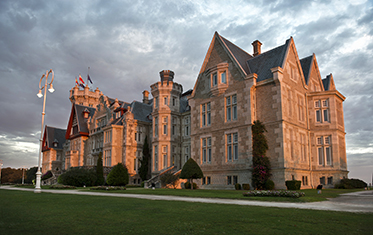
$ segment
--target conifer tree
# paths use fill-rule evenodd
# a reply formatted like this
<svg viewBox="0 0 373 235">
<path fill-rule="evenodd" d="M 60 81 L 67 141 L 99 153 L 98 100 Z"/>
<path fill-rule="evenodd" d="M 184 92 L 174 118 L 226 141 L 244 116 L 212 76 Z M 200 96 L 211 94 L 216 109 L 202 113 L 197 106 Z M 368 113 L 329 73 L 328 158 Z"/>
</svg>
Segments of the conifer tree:
<svg viewBox="0 0 373 235">
<path fill-rule="evenodd" d="M 96 170 L 97 180 L 96 184 L 99 185 L 104 185 L 105 183 L 105 181 L 103 173 L 103 165 L 102 156 L 102 152 L 100 152 L 99 155 L 97 162 Z"/>
<path fill-rule="evenodd" d="M 258 189 L 264 189 L 266 181 L 270 178 L 271 174 L 270 160 L 266 156 L 266 152 L 268 149 L 268 145 L 267 140 L 264 134 L 267 131 L 264 125 L 258 120 L 254 121 L 254 125 L 252 127 L 253 151 L 253 168 L 252 179 L 254 187 Z"/>
<path fill-rule="evenodd" d="M 149 179 L 150 173 L 150 163 L 149 165 L 150 159 L 150 152 L 147 137 L 146 135 L 144 142 L 143 149 L 143 156 L 142 160 L 140 160 L 141 165 L 139 169 L 139 174 L 142 181 Z"/>
</svg>

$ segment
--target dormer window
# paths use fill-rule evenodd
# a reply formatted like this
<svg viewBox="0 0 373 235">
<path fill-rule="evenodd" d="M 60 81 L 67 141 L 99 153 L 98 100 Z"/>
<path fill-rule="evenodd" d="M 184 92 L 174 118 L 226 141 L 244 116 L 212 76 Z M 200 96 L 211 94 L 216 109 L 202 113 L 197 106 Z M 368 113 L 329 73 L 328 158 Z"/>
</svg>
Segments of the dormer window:
<svg viewBox="0 0 373 235">
<path fill-rule="evenodd" d="M 53 142 L 53 147 L 56 148 L 58 147 L 58 141 L 56 138 Z"/>
<path fill-rule="evenodd" d="M 207 71 L 209 73 L 210 79 L 210 85 L 212 94 L 215 95 L 219 94 L 223 92 L 227 89 L 229 80 L 228 73 L 228 67 L 229 67 L 228 63 L 221 63 L 211 68 Z"/>
<path fill-rule="evenodd" d="M 90 112 L 86 107 L 83 112 L 83 116 L 86 120 L 89 116 L 89 114 Z"/>
</svg>

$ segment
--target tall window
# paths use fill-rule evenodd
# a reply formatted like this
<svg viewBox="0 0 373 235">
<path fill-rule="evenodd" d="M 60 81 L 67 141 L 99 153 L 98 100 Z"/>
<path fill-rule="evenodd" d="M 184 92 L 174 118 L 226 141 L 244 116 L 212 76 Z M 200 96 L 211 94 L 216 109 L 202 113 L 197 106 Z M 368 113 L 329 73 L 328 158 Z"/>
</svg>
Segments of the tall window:
<svg viewBox="0 0 373 235">
<path fill-rule="evenodd" d="M 331 140 L 331 136 L 320 136 L 318 137 L 317 138 L 317 146 L 318 160 L 318 164 L 321 166 L 326 166 L 324 165 L 332 166 L 333 162 L 332 161 Z"/>
<path fill-rule="evenodd" d="M 159 104 L 158 106 L 158 97 L 155 97 L 155 108 L 158 108 Z"/>
<path fill-rule="evenodd" d="M 300 148 L 301 159 L 302 161 L 306 161 L 306 135 L 304 134 L 300 134 L 300 146 L 301 150 Z"/>
<path fill-rule="evenodd" d="M 305 120 L 304 115 L 304 100 L 302 96 L 298 96 L 298 115 L 299 121 L 303 121 Z"/>
<path fill-rule="evenodd" d="M 225 70 L 222 74 L 221 72 L 221 83 L 227 84 L 225 83 L 227 83 L 226 78 L 226 73 Z"/>
<path fill-rule="evenodd" d="M 216 86 L 218 83 L 217 73 L 214 73 L 212 76 L 212 86 Z"/>
<path fill-rule="evenodd" d="M 167 106 L 168 104 L 168 98 L 166 95 L 164 98 L 163 96 L 164 105 Z"/>
<path fill-rule="evenodd" d="M 201 125 L 202 127 L 211 125 L 211 105 L 209 101 L 208 103 L 202 104 L 201 107 Z"/>
<path fill-rule="evenodd" d="M 319 100 L 315 101 L 315 106 L 316 122 L 321 123 L 326 122 L 330 122 L 329 111 L 329 100 L 327 99 L 325 100 Z"/>
<path fill-rule="evenodd" d="M 166 168 L 168 165 L 168 156 L 167 151 L 168 153 L 167 148 L 167 146 L 162 146 L 163 163 L 163 168 Z"/>
<path fill-rule="evenodd" d="M 176 135 L 176 118 L 172 118 L 172 135 Z"/>
<path fill-rule="evenodd" d="M 154 135 L 157 136 L 158 136 L 158 117 L 155 117 L 154 120 Z"/>
<path fill-rule="evenodd" d="M 157 171 L 158 169 L 158 147 L 156 144 L 154 147 L 154 170 Z"/>
<path fill-rule="evenodd" d="M 302 176 L 302 185 L 304 186 L 308 185 L 308 177 L 306 176 Z"/>
<path fill-rule="evenodd" d="M 111 135 L 112 131 L 110 130 L 108 131 L 107 131 L 104 133 L 105 137 L 104 136 L 105 143 L 110 143 L 111 141 Z"/>
<path fill-rule="evenodd" d="M 225 98 L 226 108 L 226 121 L 229 122 L 227 121 L 237 120 L 237 97 L 236 95 L 232 95 Z"/>
<path fill-rule="evenodd" d="M 163 134 L 166 135 L 167 135 L 167 127 L 168 117 L 164 117 L 163 120 Z"/>
<path fill-rule="evenodd" d="M 190 133 L 189 128 L 189 117 L 186 117 L 184 120 L 184 124 L 185 124 L 184 128 L 184 132 L 185 136 L 189 136 Z"/>
<path fill-rule="evenodd" d="M 105 166 L 111 166 L 111 150 L 105 150 L 104 153 L 104 160 Z"/>
<path fill-rule="evenodd" d="M 203 163 L 211 163 L 212 158 L 211 143 L 211 137 L 206 137 L 208 138 L 202 138 L 202 159 Z"/>
<path fill-rule="evenodd" d="M 185 162 L 187 162 L 189 158 L 189 146 L 185 146 L 184 150 L 185 156 Z"/>
<path fill-rule="evenodd" d="M 233 133 L 231 134 L 227 134 L 226 137 L 226 157 L 227 161 L 238 160 L 238 133 Z"/>
</svg>

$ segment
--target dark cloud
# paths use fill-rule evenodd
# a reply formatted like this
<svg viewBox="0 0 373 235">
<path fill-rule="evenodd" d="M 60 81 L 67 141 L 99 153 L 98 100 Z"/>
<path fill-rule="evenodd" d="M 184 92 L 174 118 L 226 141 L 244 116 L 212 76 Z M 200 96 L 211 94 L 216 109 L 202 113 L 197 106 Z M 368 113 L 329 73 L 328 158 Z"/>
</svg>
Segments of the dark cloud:
<svg viewBox="0 0 373 235">
<path fill-rule="evenodd" d="M 47 93 L 45 124 L 60 128 L 66 128 L 70 112 L 69 90 L 75 85 L 75 78 L 81 74 L 85 79 L 89 66 L 94 88 L 98 87 L 105 95 L 125 101 L 142 100 L 142 90 L 150 90 L 149 85 L 159 80 L 159 70 L 168 69 L 175 71 L 175 81 L 183 85 L 185 91 L 193 87 L 210 42 L 215 31 L 248 52 L 252 53 L 251 43 L 257 39 L 263 43 L 262 52 L 283 44 L 290 36 L 294 38 L 300 58 L 316 53 L 322 77 L 332 72 L 337 87 L 347 98 L 344 104 L 345 111 L 346 137 L 349 166 L 356 167 L 362 162 L 367 163 L 369 149 L 373 124 L 371 118 L 373 111 L 369 102 L 372 98 L 373 83 L 371 83 L 373 46 L 371 42 L 373 9 L 371 2 L 356 4 L 331 1 L 264 1 L 254 4 L 250 1 L 231 2 L 217 1 L 145 1 L 44 1 L 34 0 L 24 1 L 2 0 L 0 4 L 0 82 L 0 106 L 2 111 L 0 115 L 0 157 L 4 162 L 4 166 L 20 167 L 25 164 L 32 166 L 37 164 L 38 146 L 41 124 L 42 99 L 36 98 L 40 76 L 50 69 L 54 69 L 55 75 L 54 86 L 56 90 L 53 94 Z"/>
</svg>

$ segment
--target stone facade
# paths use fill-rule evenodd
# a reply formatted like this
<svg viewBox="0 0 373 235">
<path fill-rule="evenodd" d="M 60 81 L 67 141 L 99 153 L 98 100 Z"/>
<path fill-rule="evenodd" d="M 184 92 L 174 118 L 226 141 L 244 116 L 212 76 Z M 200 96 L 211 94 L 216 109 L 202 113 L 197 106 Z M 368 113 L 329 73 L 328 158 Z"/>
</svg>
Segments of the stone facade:
<svg viewBox="0 0 373 235">
<path fill-rule="evenodd" d="M 262 43 L 257 40 L 253 43 L 253 55 L 249 54 L 215 32 L 193 90 L 183 91 L 183 87 L 174 81 L 175 72 L 168 70 L 160 71 L 160 80 L 150 86 L 153 99 L 149 99 L 149 92 L 144 90 L 142 102 L 133 101 L 129 103 L 104 96 L 98 87 L 94 92 L 87 87 L 80 89 L 76 85 L 70 92 L 72 109 L 67 129 L 62 160 L 62 169 L 78 166 L 94 166 L 100 153 L 105 167 L 111 167 L 119 163 L 125 163 L 131 176 L 130 183 L 137 184 L 141 182 L 138 171 L 142 157 L 143 142 L 147 136 L 151 151 L 151 176 L 156 177 L 166 171 L 178 172 L 191 156 L 200 165 L 205 177 L 197 182 L 200 188 L 220 188 L 233 189 L 235 183 L 251 183 L 252 161 L 252 139 L 251 128 L 254 121 L 259 119 L 266 127 L 269 147 L 267 154 L 271 162 L 272 176 L 276 188 L 285 188 L 285 181 L 293 179 L 302 180 L 302 188 L 313 188 L 320 184 L 331 187 L 341 178 L 347 177 L 347 169 L 343 107 L 344 96 L 337 91 L 331 74 L 322 79 L 318 67 L 315 54 L 299 60 L 293 38 L 289 39 L 282 45 L 266 52 L 261 52 Z M 53 159 L 45 153 L 45 159 Z"/>
</svg>

